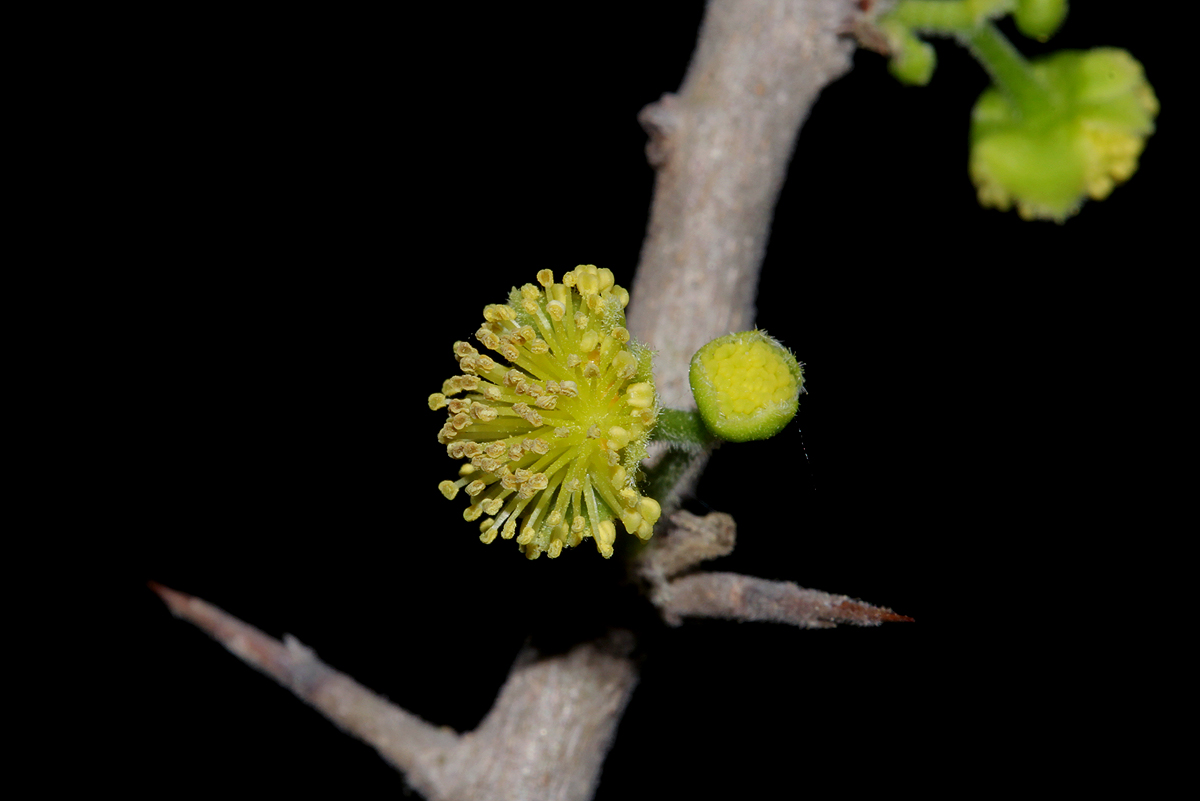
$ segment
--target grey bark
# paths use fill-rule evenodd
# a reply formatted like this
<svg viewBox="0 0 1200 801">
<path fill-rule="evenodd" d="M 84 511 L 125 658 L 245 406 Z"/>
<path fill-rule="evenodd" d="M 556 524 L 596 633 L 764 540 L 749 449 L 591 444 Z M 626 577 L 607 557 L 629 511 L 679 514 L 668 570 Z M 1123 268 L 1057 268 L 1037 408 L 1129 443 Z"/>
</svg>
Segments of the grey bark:
<svg viewBox="0 0 1200 801">
<path fill-rule="evenodd" d="M 853 43 L 837 35 L 851 24 L 857 4 L 845 0 L 717 0 L 708 5 L 696 50 L 681 89 L 644 108 L 638 118 L 650 136 L 646 155 L 658 172 L 649 223 L 627 315 L 630 332 L 657 351 L 654 374 L 662 403 L 673 408 L 694 408 L 686 376 L 690 357 L 705 343 L 718 336 L 753 327 L 758 279 L 775 204 L 802 124 L 822 88 L 850 69 Z"/>
</svg>

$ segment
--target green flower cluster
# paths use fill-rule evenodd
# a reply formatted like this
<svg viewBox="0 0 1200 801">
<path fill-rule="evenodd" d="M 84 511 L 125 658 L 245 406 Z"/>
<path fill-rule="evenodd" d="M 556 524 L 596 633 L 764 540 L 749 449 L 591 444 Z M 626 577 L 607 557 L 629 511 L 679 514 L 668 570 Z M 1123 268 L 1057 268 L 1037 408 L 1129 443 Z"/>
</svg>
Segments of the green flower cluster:
<svg viewBox="0 0 1200 801">
<path fill-rule="evenodd" d="M 1022 103 L 1013 95 L 993 86 L 983 93 L 972 112 L 969 171 L 981 204 L 1007 210 L 1014 205 L 1024 219 L 1042 218 L 1062 222 L 1077 211 L 1085 199 L 1105 199 L 1116 185 L 1132 177 L 1148 136 L 1152 133 L 1159 103 L 1139 64 L 1127 51 L 1108 47 L 1086 51 L 1062 51 L 1030 64 L 1033 78 L 1046 88 L 1047 103 Z"/>
<path fill-rule="evenodd" d="M 876 23 L 885 36 L 891 53 L 890 70 L 901 82 L 918 85 L 928 84 L 936 65 L 934 50 L 916 34 L 953 36 L 978 59 L 995 83 L 979 97 L 971 118 L 969 172 L 982 205 L 1006 210 L 1014 207 L 1023 218 L 1062 221 L 1077 212 L 1085 199 L 1102 199 L 1136 172 L 1138 161 L 1160 106 L 1141 66 L 1127 51 L 1113 48 L 1060 52 L 1028 63 L 995 26 L 991 20 L 1011 12 L 1022 34 L 1045 41 L 1061 26 L 1067 11 L 1066 0 L 901 0 Z"/>
</svg>

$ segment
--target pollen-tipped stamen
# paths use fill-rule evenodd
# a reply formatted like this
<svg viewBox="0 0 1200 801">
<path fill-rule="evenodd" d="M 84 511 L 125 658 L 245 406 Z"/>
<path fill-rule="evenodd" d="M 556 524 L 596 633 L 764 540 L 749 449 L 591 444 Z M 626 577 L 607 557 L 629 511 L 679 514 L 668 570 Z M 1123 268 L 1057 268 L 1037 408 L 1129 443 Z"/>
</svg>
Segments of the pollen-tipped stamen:
<svg viewBox="0 0 1200 801">
<path fill-rule="evenodd" d="M 636 472 L 657 413 L 647 351 L 631 341 L 622 315 L 629 294 L 615 284 L 611 271 L 581 265 L 557 283 L 548 269 L 537 273 L 538 286 L 529 283 L 512 292 L 508 303 L 487 306 L 476 339 L 510 363 L 507 367 L 463 341 L 454 343 L 454 355 L 463 374 L 444 382 L 443 392 L 429 397 L 429 407 L 452 413 L 438 435 L 452 457 L 471 460 L 458 480 L 440 483 L 441 494 L 453 498 L 464 487 L 473 500 L 463 516 L 470 521 L 489 515 L 479 526 L 481 541 L 516 538 L 530 559 L 545 551 L 553 558 L 590 535 L 603 555 L 610 557 L 615 536 L 614 519 L 622 519 L 630 532 L 644 537 L 653 525 L 641 512 L 630 471 Z"/>
</svg>

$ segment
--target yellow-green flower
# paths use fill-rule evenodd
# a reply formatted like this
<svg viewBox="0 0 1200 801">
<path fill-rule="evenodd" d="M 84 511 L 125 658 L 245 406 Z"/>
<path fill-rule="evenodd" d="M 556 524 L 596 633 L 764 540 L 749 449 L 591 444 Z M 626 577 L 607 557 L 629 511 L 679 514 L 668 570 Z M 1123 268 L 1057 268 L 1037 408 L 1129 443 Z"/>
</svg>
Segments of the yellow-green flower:
<svg viewBox="0 0 1200 801">
<path fill-rule="evenodd" d="M 508 362 L 506 366 L 462 340 L 453 345 L 461 373 L 447 380 L 429 399 L 430 409 L 448 408 L 448 418 L 437 436 L 452 458 L 465 460 L 456 481 L 442 481 L 438 489 L 451 500 L 463 489 L 472 501 L 463 514 L 467 521 L 479 520 L 482 542 L 515 538 L 530 560 L 546 552 L 551 559 L 590 536 L 605 559 L 612 556 L 616 521 L 643 540 L 649 539 L 662 510 L 657 502 L 640 494 L 634 482 L 659 410 L 647 349 L 629 338 L 623 311 L 630 297 L 608 270 L 581 264 L 556 283 L 550 269 L 538 272 L 537 282 L 511 291 L 508 305 L 488 305 L 475 339 Z"/>
<path fill-rule="evenodd" d="M 1021 104 L 995 87 L 983 92 L 973 111 L 969 168 L 981 204 L 1006 210 L 1014 205 L 1024 219 L 1042 218 L 1061 222 L 1075 213 L 1086 198 L 1101 200 L 1136 171 L 1139 155 L 1152 131 L 1159 104 L 1140 64 L 1122 49 L 1099 48 L 1087 51 L 1063 51 L 1029 64 L 1035 79 L 1046 89 L 1045 102 Z"/>
<path fill-rule="evenodd" d="M 724 336 L 707 343 L 692 358 L 689 379 L 700 415 L 710 430 L 725 440 L 736 442 L 765 439 L 775 435 L 795 416 L 803 383 L 801 366 L 790 351 L 764 332 L 753 330 Z"/>
</svg>

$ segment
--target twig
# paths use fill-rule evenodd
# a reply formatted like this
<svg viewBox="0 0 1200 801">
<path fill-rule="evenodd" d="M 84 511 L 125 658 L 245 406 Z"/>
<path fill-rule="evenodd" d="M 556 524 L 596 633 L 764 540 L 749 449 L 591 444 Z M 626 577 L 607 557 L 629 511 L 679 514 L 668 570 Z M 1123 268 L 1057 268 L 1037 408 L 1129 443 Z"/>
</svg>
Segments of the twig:
<svg viewBox="0 0 1200 801">
<path fill-rule="evenodd" d="M 604 757 L 636 682 L 636 673 L 627 655 L 632 647 L 631 635 L 618 633 L 604 642 L 580 644 L 565 655 L 543 659 L 527 652 L 516 663 L 490 712 L 475 731 L 461 735 L 421 720 L 320 661 L 314 652 L 286 634 L 282 643 L 201 599 L 153 583 L 149 584 L 175 615 L 197 625 L 244 661 L 279 682 L 342 729 L 372 746 L 390 763 L 404 772 L 409 783 L 429 799 L 551 799 L 555 801 L 581 801 L 592 797 Z"/>
<path fill-rule="evenodd" d="M 839 623 L 872 626 L 885 622 L 912 622 L 912 618 L 839 595 L 802 588 L 795 584 L 724 572 L 700 572 L 671 579 L 702 562 L 732 553 L 736 539 L 736 526 L 731 516 L 717 512 L 701 517 L 680 510 L 671 517 L 669 530 L 653 540 L 639 556 L 638 574 L 650 584 L 652 600 L 668 624 L 679 625 L 684 617 L 708 617 L 750 621 L 778 622 L 808 628 L 829 628 Z"/>
<path fill-rule="evenodd" d="M 808 628 L 829 628 L 841 623 L 875 627 L 883 622 L 912 622 L 912 618 L 839 595 L 802 588 L 791 582 L 780 582 L 732 573 L 702 572 L 677 579 L 668 585 L 667 591 L 659 594 L 658 605 L 665 620 L 677 626 L 683 617 L 707 617 L 783 623 Z"/>
</svg>

